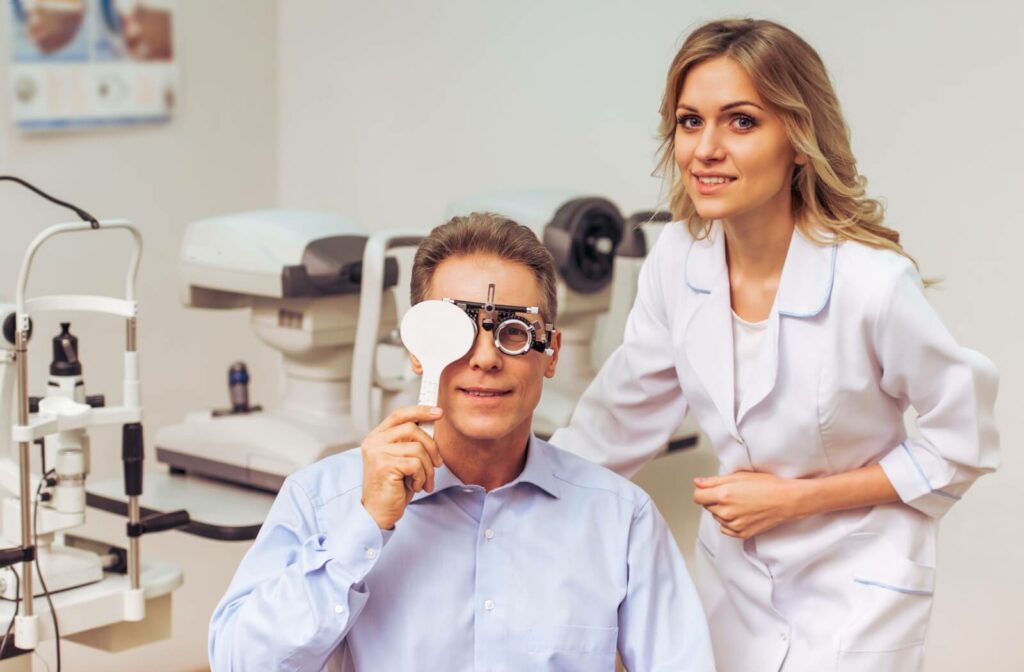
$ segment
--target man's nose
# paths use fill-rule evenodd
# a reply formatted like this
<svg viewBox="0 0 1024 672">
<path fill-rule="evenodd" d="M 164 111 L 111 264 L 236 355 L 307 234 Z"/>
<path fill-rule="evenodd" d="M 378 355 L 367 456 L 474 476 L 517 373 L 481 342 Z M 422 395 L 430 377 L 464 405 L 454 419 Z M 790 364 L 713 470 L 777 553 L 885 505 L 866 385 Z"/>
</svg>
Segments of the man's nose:
<svg viewBox="0 0 1024 672">
<path fill-rule="evenodd" d="M 485 330 L 481 327 L 478 331 L 476 339 L 470 351 L 470 359 L 469 363 L 471 368 L 483 370 L 501 370 L 503 363 L 503 355 L 496 347 L 494 339 L 494 332 Z"/>
</svg>

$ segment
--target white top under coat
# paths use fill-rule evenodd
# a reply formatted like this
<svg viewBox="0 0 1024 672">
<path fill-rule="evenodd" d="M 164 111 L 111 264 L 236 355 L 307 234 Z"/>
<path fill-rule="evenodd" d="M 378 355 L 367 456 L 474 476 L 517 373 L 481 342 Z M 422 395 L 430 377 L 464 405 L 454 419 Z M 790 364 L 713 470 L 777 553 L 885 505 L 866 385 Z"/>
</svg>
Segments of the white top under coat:
<svg viewBox="0 0 1024 672">
<path fill-rule="evenodd" d="M 756 367 L 756 362 L 766 330 L 768 323 L 768 319 L 756 322 L 749 322 L 740 317 L 733 310 L 734 368 L 735 399 L 734 412 L 738 414 L 743 394 L 747 388 Z"/>
</svg>

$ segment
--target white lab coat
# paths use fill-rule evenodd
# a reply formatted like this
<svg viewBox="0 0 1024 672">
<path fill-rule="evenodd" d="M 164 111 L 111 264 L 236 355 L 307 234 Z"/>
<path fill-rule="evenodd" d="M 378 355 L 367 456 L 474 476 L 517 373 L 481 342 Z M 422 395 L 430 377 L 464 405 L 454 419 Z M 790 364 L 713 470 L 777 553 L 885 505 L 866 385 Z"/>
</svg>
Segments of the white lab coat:
<svg viewBox="0 0 1024 672">
<path fill-rule="evenodd" d="M 819 515 L 781 525 L 746 542 L 724 535 L 705 510 L 699 526 L 696 573 L 720 672 L 809 671 L 911 672 L 920 669 L 934 586 L 937 522 L 977 477 L 998 467 L 998 437 L 992 416 L 998 375 L 990 360 L 957 344 L 925 298 L 917 271 L 905 257 L 850 242 L 821 246 L 794 232 L 756 367 L 737 413 L 734 409 L 734 364 L 729 282 L 721 226 L 716 223 L 709 240 L 693 241 L 682 222 L 668 225 L 646 261 L 624 339 L 580 401 L 568 428 L 557 431 L 551 442 L 630 476 L 662 446 L 689 408 L 721 459 L 720 474 L 749 469 L 789 478 L 827 476 L 879 462 L 903 502 Z M 902 418 L 909 403 L 918 413 L 919 438 L 908 438 Z M 682 482 L 677 495 L 690 498 L 693 485 Z"/>
</svg>

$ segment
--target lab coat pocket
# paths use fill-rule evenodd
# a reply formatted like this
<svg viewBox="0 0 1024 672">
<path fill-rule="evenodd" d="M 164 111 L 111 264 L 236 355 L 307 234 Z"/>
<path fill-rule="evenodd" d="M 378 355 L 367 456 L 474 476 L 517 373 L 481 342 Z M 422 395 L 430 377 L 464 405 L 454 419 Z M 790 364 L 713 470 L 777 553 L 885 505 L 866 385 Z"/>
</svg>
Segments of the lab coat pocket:
<svg viewBox="0 0 1024 672">
<path fill-rule="evenodd" d="M 855 571 L 851 589 L 854 615 L 841 631 L 839 648 L 841 653 L 888 652 L 893 656 L 914 655 L 913 648 L 922 648 L 927 632 L 934 591 L 934 568 L 914 563 L 891 547 L 880 535 L 864 533 L 850 536 L 861 537 L 870 544 L 870 552 L 869 565 Z M 876 670 L 903 669 L 884 665 Z"/>
<path fill-rule="evenodd" d="M 526 669 L 556 670 L 560 672 L 590 672 L 603 670 L 614 671 L 618 632 L 618 627 L 567 626 L 543 625 L 529 628 L 525 634 Z"/>
</svg>

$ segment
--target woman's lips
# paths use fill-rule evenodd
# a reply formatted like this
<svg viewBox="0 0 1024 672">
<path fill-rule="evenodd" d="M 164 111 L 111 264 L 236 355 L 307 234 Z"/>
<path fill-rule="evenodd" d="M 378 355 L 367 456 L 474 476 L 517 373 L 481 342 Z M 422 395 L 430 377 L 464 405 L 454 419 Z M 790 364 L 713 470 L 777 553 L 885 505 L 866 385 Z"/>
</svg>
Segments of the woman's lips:
<svg viewBox="0 0 1024 672">
<path fill-rule="evenodd" d="M 693 176 L 697 191 L 702 195 L 713 195 L 725 189 L 737 179 L 730 176 L 722 176 L 698 175 L 694 174 Z"/>
</svg>

